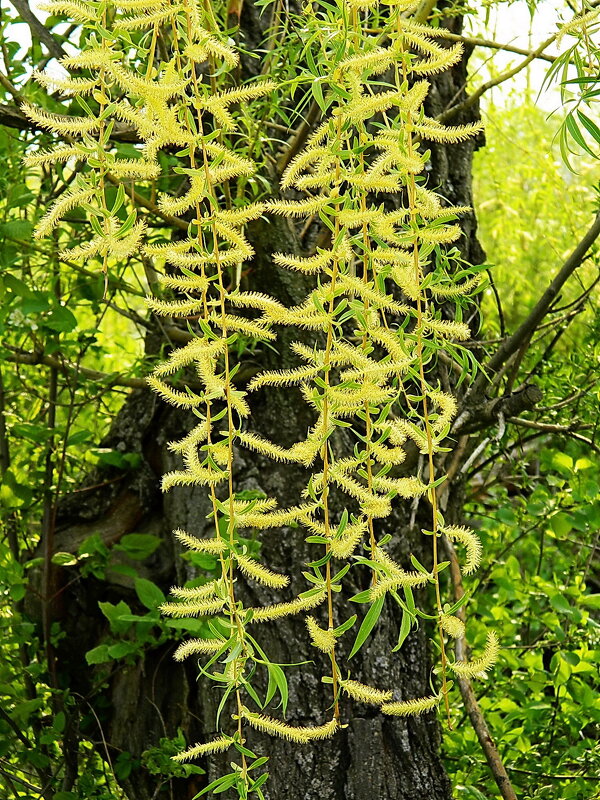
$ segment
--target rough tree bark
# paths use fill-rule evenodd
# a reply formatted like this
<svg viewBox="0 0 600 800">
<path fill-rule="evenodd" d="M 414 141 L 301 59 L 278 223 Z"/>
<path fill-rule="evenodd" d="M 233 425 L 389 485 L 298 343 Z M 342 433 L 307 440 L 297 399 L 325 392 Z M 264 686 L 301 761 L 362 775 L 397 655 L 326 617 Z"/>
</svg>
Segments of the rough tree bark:
<svg viewBox="0 0 600 800">
<path fill-rule="evenodd" d="M 202 489 L 176 489 L 163 498 L 159 490 L 159 477 L 175 463 L 165 444 L 190 428 L 193 419 L 166 406 L 149 392 L 135 391 L 127 399 L 104 446 L 141 454 L 142 466 L 133 472 L 92 475 L 77 494 L 66 498 L 60 510 L 56 549 L 71 551 L 90 534 L 98 532 L 106 543 L 115 543 L 128 531 L 159 533 L 164 542 L 155 555 L 143 563 L 143 574 L 166 589 L 191 577 L 187 563 L 178 558 L 171 531 L 179 526 L 199 536 L 210 535 L 207 499 Z M 273 800 L 424 800 L 448 800 L 452 790 L 439 756 L 440 731 L 434 713 L 407 720 L 387 718 L 363 705 L 344 703 L 345 727 L 333 740 L 303 747 L 251 733 L 249 745 L 270 757 L 267 796 Z M 84 731 L 105 755 L 103 737 L 113 760 L 123 750 L 137 757 L 164 736 L 174 736 L 181 726 L 189 743 L 210 737 L 220 694 L 214 684 L 197 678 L 196 664 L 177 665 L 172 661 L 173 643 L 150 651 L 134 666 L 114 665 L 102 693 L 102 702 L 92 701 L 103 731 L 94 723 Z M 56 654 L 60 681 L 85 698 L 98 676 L 85 665 L 84 653 L 101 642 L 108 625 L 98 608 L 98 601 L 125 599 L 135 610 L 136 602 L 130 579 L 109 571 L 105 582 L 89 579 L 68 583 L 73 575 L 64 570 L 56 576 L 64 584 L 54 611 L 67 635 Z M 353 661 L 353 677 L 374 685 L 397 688 L 404 699 L 429 694 L 430 662 L 426 627 L 412 633 L 399 653 L 390 653 L 398 634 L 399 616 L 389 603 L 372 639 Z M 316 662 L 289 669 L 290 697 L 288 719 L 294 724 L 321 723 L 330 701 L 330 689 L 319 680 L 328 670 L 309 643 L 302 618 L 290 618 L 261 627 L 258 634 L 275 662 Z M 299 302 L 305 294 L 301 279 L 271 265 L 271 252 L 293 250 L 298 244 L 287 220 L 255 223 L 250 232 L 257 252 L 252 268 L 252 288 L 267 290 L 285 301 Z M 302 437 L 310 422 L 309 413 L 298 395 L 286 390 L 261 392 L 252 397 L 254 423 L 262 433 L 288 445 Z M 237 489 L 258 489 L 278 498 L 282 506 L 296 503 L 306 478 L 301 468 L 273 464 L 242 451 L 236 461 L 235 482 Z M 451 204 L 470 205 L 472 154 L 476 143 L 469 141 L 448 148 L 434 145 L 429 180 Z M 298 593 L 307 587 L 298 575 L 300 564 L 314 557 L 298 528 L 266 533 L 261 550 L 267 562 L 294 576 L 291 590 Z M 411 551 L 427 564 L 427 540 L 419 534 L 428 510 L 423 502 L 418 509 L 398 505 L 393 517 L 384 521 L 385 532 L 393 533 L 393 555 L 404 563 Z M 467 56 L 460 65 L 436 79 L 430 98 L 429 114 L 436 115 L 464 97 Z M 160 779 L 138 767 L 123 784 L 129 800 L 148 800 L 159 796 Z M 481 263 L 483 254 L 476 240 L 474 215 L 463 219 L 462 253 L 472 263 Z M 206 782 L 205 775 L 171 786 L 172 798 L 192 798 Z M 461 487 L 452 484 L 447 500 L 447 517 L 461 522 Z M 240 591 L 253 605 L 272 601 L 268 590 L 247 584 Z M 285 366 L 288 358 L 284 341 L 277 357 L 267 350 L 259 366 Z M 351 572 L 347 578 L 347 595 L 366 587 L 351 583 L 365 577 Z M 246 26 L 252 29 L 254 9 L 245 4 Z M 469 109 L 467 116 L 451 121 L 460 124 L 476 118 L 477 109 Z M 454 33 L 460 33 L 461 19 L 452 17 L 447 23 Z M 208 778 L 214 777 L 222 765 L 212 760 Z M 156 339 L 149 337 L 148 350 L 156 350 Z M 446 373 L 439 375 L 446 384 L 453 381 Z M 416 457 L 406 466 L 414 469 Z"/>
</svg>

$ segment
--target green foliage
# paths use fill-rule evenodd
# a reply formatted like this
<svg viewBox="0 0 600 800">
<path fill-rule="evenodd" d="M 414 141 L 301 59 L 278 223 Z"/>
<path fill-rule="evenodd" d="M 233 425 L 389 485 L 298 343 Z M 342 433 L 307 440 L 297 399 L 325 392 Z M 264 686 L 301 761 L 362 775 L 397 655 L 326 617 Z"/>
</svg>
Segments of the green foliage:
<svg viewBox="0 0 600 800">
<path fill-rule="evenodd" d="M 473 602 L 480 617 L 492 616 L 504 646 L 494 682 L 479 700 L 496 739 L 502 743 L 506 764 L 518 795 L 526 800 L 591 797 L 600 767 L 600 678 L 597 667 L 600 656 L 600 625 L 595 594 L 590 594 L 587 582 L 594 571 L 594 558 L 600 520 L 600 472 L 581 446 L 570 445 L 567 452 L 546 448 L 538 454 L 539 476 L 535 481 L 522 463 L 523 487 L 521 493 L 509 495 L 505 486 L 497 485 L 486 490 L 484 499 L 474 501 L 470 513 L 481 522 L 479 529 L 486 544 L 482 575 Z M 496 796 L 472 729 L 462 724 L 445 734 L 445 751 L 459 791 L 467 796 Z"/>
<path fill-rule="evenodd" d="M 598 163 L 578 159 L 578 175 L 567 172 L 553 145 L 554 130 L 545 113 L 535 105 L 531 97 L 516 97 L 504 107 L 487 104 L 486 146 L 475 154 L 474 188 L 482 242 L 489 262 L 494 265 L 491 271 L 501 302 L 506 330 L 513 330 L 538 297 L 538 287 L 530 278 L 538 274 L 544 281 L 554 274 L 557 265 L 569 254 L 582 231 L 589 225 L 590 210 L 598 200 L 594 185 L 600 178 Z M 596 264 L 588 262 L 580 269 L 580 280 L 566 286 L 559 306 L 566 306 L 578 297 L 582 286 L 590 285 L 597 273 Z M 492 288 L 485 291 L 483 307 L 486 333 L 492 338 L 500 331 L 499 316 Z M 507 171 L 506 166 L 509 159 L 514 168 Z"/>
</svg>

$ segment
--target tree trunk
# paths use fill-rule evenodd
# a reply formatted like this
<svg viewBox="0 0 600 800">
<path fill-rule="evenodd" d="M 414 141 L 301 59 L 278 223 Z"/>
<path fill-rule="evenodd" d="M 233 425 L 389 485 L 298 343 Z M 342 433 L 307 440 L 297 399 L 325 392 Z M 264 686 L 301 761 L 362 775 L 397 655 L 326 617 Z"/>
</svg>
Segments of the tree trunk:
<svg viewBox="0 0 600 800">
<path fill-rule="evenodd" d="M 104 580 L 89 578 L 66 585 L 73 573 L 63 570 L 64 589 L 56 612 L 67 634 L 57 652 L 60 680 L 84 697 L 90 696 L 99 725 L 92 720 L 84 732 L 105 756 L 104 737 L 112 762 L 124 750 L 136 757 L 182 728 L 189 743 L 206 740 L 213 732 L 220 692 L 215 684 L 198 676 L 193 659 L 184 666 L 172 662 L 173 641 L 150 650 L 132 666 L 115 661 L 108 676 L 105 667 L 89 668 L 83 654 L 100 643 L 108 628 L 97 601 L 125 599 L 135 611 L 137 602 L 130 577 L 108 570 Z M 211 535 L 208 500 L 202 488 L 176 488 L 163 498 L 159 490 L 159 476 L 176 464 L 165 445 L 191 428 L 192 416 L 169 408 L 149 392 L 135 391 L 127 399 L 104 446 L 141 454 L 142 466 L 131 472 L 114 472 L 91 475 L 84 490 L 65 499 L 61 509 L 56 549 L 73 551 L 79 543 L 96 531 L 108 545 L 131 531 L 161 534 L 163 546 L 140 567 L 140 573 L 165 589 L 194 576 L 189 564 L 179 558 L 171 532 L 178 526 L 198 536 Z M 375 708 L 343 701 L 344 728 L 331 740 L 303 746 L 249 732 L 248 747 L 269 757 L 266 796 L 275 800 L 444 800 L 451 797 L 450 784 L 439 757 L 440 730 L 434 712 L 407 719 L 385 717 Z M 399 627 L 398 607 L 388 603 L 372 638 L 350 663 L 353 677 L 377 687 L 396 689 L 398 698 L 407 699 L 430 694 L 429 630 L 424 626 L 411 633 L 399 653 L 392 653 Z M 287 719 L 293 724 L 319 724 L 327 719 L 331 688 L 319 680 L 329 671 L 325 659 L 310 645 L 302 617 L 292 617 L 257 627 L 257 635 L 273 661 L 284 663 L 310 662 L 287 669 L 290 691 Z M 295 233 L 287 221 L 256 222 L 250 231 L 257 253 L 252 269 L 252 288 L 265 290 L 285 301 L 300 302 L 306 293 L 301 278 L 272 266 L 271 252 L 295 250 Z M 263 434 L 285 445 L 303 438 L 311 420 L 309 410 L 293 390 L 270 390 L 251 395 L 253 425 Z M 296 504 L 307 477 L 303 468 L 277 465 L 244 451 L 236 454 L 235 489 L 258 489 L 278 499 L 281 506 Z M 429 181 L 452 204 L 471 205 L 472 140 L 449 147 L 434 144 Z M 306 545 L 301 529 L 286 528 L 263 535 L 261 552 L 265 562 L 292 576 L 291 592 L 305 591 L 307 583 L 299 576 L 300 564 L 320 556 L 313 545 Z M 429 539 L 420 534 L 421 522 L 426 528 L 428 509 L 423 501 L 418 508 L 398 502 L 393 517 L 380 522 L 379 534 L 392 533 L 391 554 L 405 565 L 410 552 L 427 564 Z M 434 116 L 464 96 L 466 59 L 434 82 L 428 113 Z M 139 766 L 121 781 L 130 800 L 157 798 L 163 778 Z M 460 246 L 466 259 L 480 264 L 482 254 L 476 240 L 474 216 L 467 216 L 462 223 L 465 234 Z M 172 781 L 172 797 L 191 798 L 206 784 L 207 775 Z M 348 597 L 366 587 L 364 572 L 352 570 L 346 577 L 342 623 L 351 613 Z M 278 345 L 280 356 L 269 351 L 252 357 L 259 367 L 287 366 L 286 334 Z M 241 598 L 256 605 L 274 601 L 267 589 L 249 584 L 240 586 Z M 460 505 L 451 485 L 447 515 L 460 520 Z M 207 767 L 209 780 L 217 776 L 228 759 L 213 758 Z M 459 18 L 447 22 L 454 32 L 461 32 Z M 452 123 L 472 121 L 477 111 L 470 109 L 467 116 Z M 104 682 L 100 695 L 92 687 L 101 678 Z M 156 351 L 156 339 L 148 342 L 149 351 Z M 227 708 L 221 718 L 226 727 L 229 722 Z M 346 648 L 353 638 L 350 633 L 343 640 Z M 345 666 L 347 653 L 341 652 L 340 663 Z M 428 607 L 424 591 L 418 601 Z M 82 713 L 90 715 L 82 700 Z"/>
</svg>

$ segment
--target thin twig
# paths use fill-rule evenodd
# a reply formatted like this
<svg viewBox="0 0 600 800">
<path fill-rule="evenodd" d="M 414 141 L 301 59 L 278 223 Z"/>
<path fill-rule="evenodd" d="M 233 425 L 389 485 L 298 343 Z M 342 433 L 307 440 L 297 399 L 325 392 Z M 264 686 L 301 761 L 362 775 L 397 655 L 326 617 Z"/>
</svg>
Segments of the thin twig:
<svg viewBox="0 0 600 800">
<path fill-rule="evenodd" d="M 517 800 L 517 796 L 513 788 L 502 758 L 492 737 L 484 716 L 478 703 L 471 681 L 467 677 L 457 676 L 457 680 L 463 701 L 470 720 L 500 793 L 504 800 Z M 463 598 L 464 592 L 459 563 L 452 543 L 446 539 L 445 543 L 450 559 L 450 570 L 454 591 L 454 597 L 456 602 Z M 467 644 L 464 635 L 456 640 L 456 659 L 466 659 Z M 465 612 L 463 604 L 456 614 L 464 621 Z"/>
</svg>

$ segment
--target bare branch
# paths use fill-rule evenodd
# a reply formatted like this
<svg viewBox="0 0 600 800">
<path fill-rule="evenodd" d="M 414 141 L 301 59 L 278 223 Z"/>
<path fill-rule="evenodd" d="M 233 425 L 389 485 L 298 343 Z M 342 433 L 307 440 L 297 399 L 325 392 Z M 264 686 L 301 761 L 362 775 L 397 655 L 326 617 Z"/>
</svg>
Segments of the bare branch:
<svg viewBox="0 0 600 800">
<path fill-rule="evenodd" d="M 308 110 L 306 116 L 291 139 L 286 150 L 279 159 L 277 165 L 278 172 L 282 173 L 290 162 L 300 150 L 304 144 L 314 126 L 321 116 L 321 111 L 316 101 L 313 101 Z"/>
<path fill-rule="evenodd" d="M 559 292 L 570 277 L 583 262 L 589 250 L 600 234 L 600 212 L 590 228 L 572 252 L 526 318 L 512 335 L 504 339 L 495 353 L 484 366 L 484 368 L 475 380 L 463 399 L 461 412 L 455 423 L 455 430 L 463 430 L 470 420 L 478 419 L 480 404 L 490 380 L 499 372 L 520 349 L 525 341 L 529 341 L 545 316 L 549 311 Z"/>
<path fill-rule="evenodd" d="M 84 367 L 78 366 L 56 356 L 33 352 L 17 351 L 3 357 L 6 362 L 35 365 L 40 364 L 56 369 L 65 374 L 77 373 L 93 381 L 104 383 L 107 387 L 116 386 L 140 389 L 147 389 L 146 380 L 139 378 L 129 377 L 119 373 L 110 374 Z"/>
<path fill-rule="evenodd" d="M 589 250 L 600 234 L 600 212 L 590 228 L 572 252 L 549 285 L 528 316 L 513 334 L 504 341 L 485 367 L 488 374 L 497 372 L 510 356 L 517 352 L 522 343 L 532 335 L 546 315 L 559 292 L 570 277 L 582 263 Z"/>
<path fill-rule="evenodd" d="M 43 131 L 44 129 L 37 125 L 26 117 L 17 106 L 5 104 L 0 104 L 0 125 L 20 130 Z M 136 143 L 140 141 L 134 128 L 123 123 L 116 121 L 110 139 L 119 142 Z M 67 122 L 73 118 L 66 115 L 57 115 L 61 121 Z"/>
<path fill-rule="evenodd" d="M 555 41 L 560 32 L 557 32 L 543 42 L 537 49 L 533 51 L 521 62 L 517 66 L 502 73 L 495 78 L 488 81 L 481 86 L 463 101 L 450 108 L 437 117 L 438 121 L 444 123 L 454 116 L 463 112 L 475 104 L 486 91 L 508 80 L 516 75 L 529 65 L 534 59 L 539 58 L 548 47 Z"/>
<path fill-rule="evenodd" d="M 517 47 L 510 44 L 502 43 L 487 39 L 478 37 L 471 37 L 458 34 L 454 34 L 449 31 L 444 31 L 441 37 L 450 41 L 460 42 L 475 47 L 482 47 L 504 51 L 543 60 L 553 64 L 557 57 L 542 52 L 536 55 L 536 51 Z"/>
<path fill-rule="evenodd" d="M 465 708 L 503 800 L 517 800 L 517 796 L 514 790 L 500 754 L 491 734 L 484 716 L 479 705 L 471 682 L 468 678 L 457 676 L 457 680 Z M 454 597 L 456 601 L 461 600 L 464 595 L 461 572 L 455 550 L 451 542 L 445 539 L 445 545 L 450 557 L 450 570 L 454 591 Z M 467 660 L 467 639 L 463 636 L 456 640 L 455 651 L 457 660 Z M 464 604 L 457 613 L 464 623 L 465 617 Z"/>
<path fill-rule="evenodd" d="M 28 25 L 33 36 L 41 41 L 52 56 L 58 60 L 68 55 L 62 46 L 55 38 L 52 34 L 33 13 L 30 8 L 27 0 L 9 0 L 21 17 Z"/>
<path fill-rule="evenodd" d="M 469 413 L 458 417 L 453 430 L 453 434 L 465 435 L 489 427 L 498 421 L 501 417 L 505 420 L 516 416 L 526 410 L 530 410 L 541 401 L 543 395 L 539 387 L 533 384 L 528 384 L 514 392 L 493 399 L 469 409 Z"/>
</svg>

